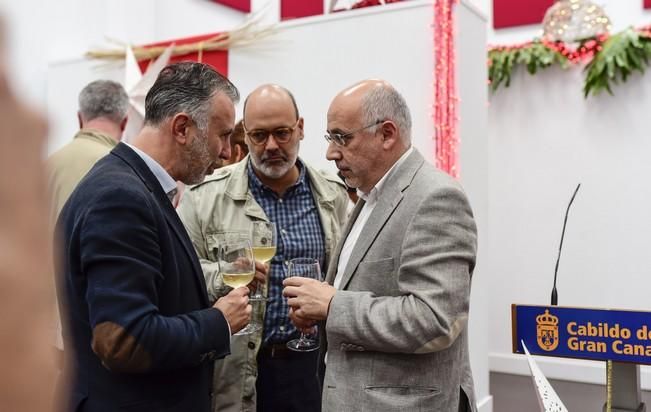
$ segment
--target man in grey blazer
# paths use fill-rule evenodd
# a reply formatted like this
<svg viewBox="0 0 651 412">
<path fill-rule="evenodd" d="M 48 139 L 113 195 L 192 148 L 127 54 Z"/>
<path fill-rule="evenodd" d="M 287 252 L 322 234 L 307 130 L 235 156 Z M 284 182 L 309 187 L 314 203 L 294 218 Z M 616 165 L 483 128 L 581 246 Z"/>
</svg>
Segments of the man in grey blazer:
<svg viewBox="0 0 651 412">
<path fill-rule="evenodd" d="M 357 188 L 361 198 L 353 212 L 331 262 L 325 282 L 302 278 L 289 278 L 284 281 L 284 293 L 291 308 L 290 317 L 299 328 L 309 328 L 318 320 L 323 339 L 322 352 L 327 352 L 323 396 L 323 411 L 476 411 L 472 377 L 469 363 L 467 329 L 471 278 L 476 258 L 476 228 L 467 198 L 458 183 L 429 164 L 411 144 L 411 116 L 403 97 L 388 83 L 378 80 L 366 80 L 347 88 L 335 97 L 328 110 L 327 159 L 335 161 L 349 186 Z"/>
</svg>

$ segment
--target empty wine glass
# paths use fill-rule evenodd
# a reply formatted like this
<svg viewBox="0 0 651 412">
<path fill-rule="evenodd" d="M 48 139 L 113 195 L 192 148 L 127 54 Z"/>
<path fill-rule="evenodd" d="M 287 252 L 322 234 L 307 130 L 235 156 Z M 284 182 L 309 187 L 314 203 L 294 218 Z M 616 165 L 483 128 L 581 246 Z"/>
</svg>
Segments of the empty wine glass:
<svg viewBox="0 0 651 412">
<path fill-rule="evenodd" d="M 287 277 L 292 277 L 296 276 L 321 280 L 322 276 L 318 260 L 310 258 L 298 258 L 290 260 L 288 267 Z M 319 344 L 317 340 L 313 338 L 309 338 L 305 333 L 301 332 L 300 338 L 287 342 L 287 348 L 294 351 L 303 352 L 309 352 L 319 349 Z"/>
</svg>

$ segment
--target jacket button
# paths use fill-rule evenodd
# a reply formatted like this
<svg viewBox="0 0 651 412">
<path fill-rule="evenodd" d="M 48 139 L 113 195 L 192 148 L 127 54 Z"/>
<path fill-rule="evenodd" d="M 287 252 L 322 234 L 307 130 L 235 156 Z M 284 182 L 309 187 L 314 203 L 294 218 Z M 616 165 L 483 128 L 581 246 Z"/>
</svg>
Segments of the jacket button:
<svg viewBox="0 0 651 412">
<path fill-rule="evenodd" d="M 253 342 L 248 342 L 248 348 L 252 350 L 255 349 L 255 343 Z"/>
</svg>

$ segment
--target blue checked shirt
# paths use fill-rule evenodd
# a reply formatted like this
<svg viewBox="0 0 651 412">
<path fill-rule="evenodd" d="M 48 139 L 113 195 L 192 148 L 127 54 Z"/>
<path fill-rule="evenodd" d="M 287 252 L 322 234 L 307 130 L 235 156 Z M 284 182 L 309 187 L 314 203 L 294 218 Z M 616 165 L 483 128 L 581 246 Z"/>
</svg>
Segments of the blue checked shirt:
<svg viewBox="0 0 651 412">
<path fill-rule="evenodd" d="M 254 172 L 250 160 L 247 168 L 250 191 L 271 222 L 275 223 L 277 231 L 277 251 L 271 262 L 271 268 L 268 280 L 268 300 L 264 320 L 263 345 L 279 343 L 284 343 L 298 335 L 296 328 L 292 325 L 288 317 L 289 308 L 286 299 L 282 297 L 283 281 L 286 276 L 288 260 L 299 257 L 317 259 L 323 271 L 325 260 L 324 236 L 317 208 L 315 204 L 306 170 L 301 161 L 297 159 L 297 163 L 300 173 L 297 182 L 292 186 L 280 197 L 260 181 Z"/>
</svg>

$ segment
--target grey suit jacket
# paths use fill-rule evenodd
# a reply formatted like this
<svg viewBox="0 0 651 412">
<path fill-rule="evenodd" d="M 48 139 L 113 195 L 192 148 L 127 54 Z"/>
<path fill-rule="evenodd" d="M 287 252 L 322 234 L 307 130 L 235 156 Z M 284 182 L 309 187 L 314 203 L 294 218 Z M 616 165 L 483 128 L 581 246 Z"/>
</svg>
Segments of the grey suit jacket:
<svg viewBox="0 0 651 412">
<path fill-rule="evenodd" d="M 387 178 L 377 203 L 354 247 L 344 272 L 341 284 L 331 303 L 325 327 L 327 358 L 323 395 L 323 410 L 327 412 L 344 411 L 431 411 L 454 412 L 465 409 L 466 405 L 460 405 L 462 390 L 469 401 L 468 410 L 476 411 L 473 384 L 468 355 L 467 326 L 471 278 L 476 256 L 476 227 L 466 196 L 456 181 L 427 163 L 415 149 L 400 166 Z M 326 281 L 332 284 L 336 274 L 341 248 L 364 202 L 360 201 L 353 213 L 330 263 Z"/>
</svg>

